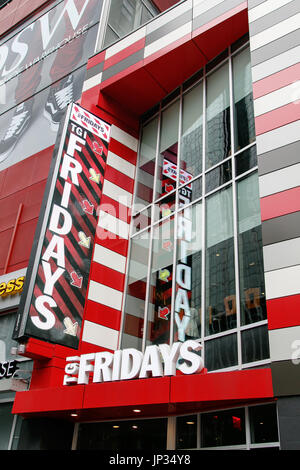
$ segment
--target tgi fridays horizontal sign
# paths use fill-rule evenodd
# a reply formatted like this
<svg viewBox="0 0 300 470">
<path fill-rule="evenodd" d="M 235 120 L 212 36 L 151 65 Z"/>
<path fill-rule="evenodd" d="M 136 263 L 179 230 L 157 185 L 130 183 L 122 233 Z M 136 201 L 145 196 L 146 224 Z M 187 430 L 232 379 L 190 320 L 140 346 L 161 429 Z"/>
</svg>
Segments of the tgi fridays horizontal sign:
<svg viewBox="0 0 300 470">
<path fill-rule="evenodd" d="M 92 253 L 93 242 L 97 224 L 96 210 L 100 202 L 110 133 L 109 125 L 76 104 L 71 104 L 68 108 L 65 120 L 61 128 L 54 154 L 35 237 L 22 298 L 20 304 L 13 338 L 19 340 L 25 337 L 34 337 L 74 348 L 78 346 Z"/>
</svg>

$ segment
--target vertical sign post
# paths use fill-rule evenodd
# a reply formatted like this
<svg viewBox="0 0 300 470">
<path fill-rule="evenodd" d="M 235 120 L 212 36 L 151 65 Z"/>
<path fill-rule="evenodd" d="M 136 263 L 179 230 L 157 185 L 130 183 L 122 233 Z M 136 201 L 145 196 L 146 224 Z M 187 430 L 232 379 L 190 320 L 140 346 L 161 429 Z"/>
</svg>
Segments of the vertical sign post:
<svg viewBox="0 0 300 470">
<path fill-rule="evenodd" d="M 61 128 L 54 154 L 32 250 L 23 293 L 18 312 L 13 339 L 19 340 L 31 337 L 74 348 L 78 347 L 92 254 L 93 242 L 97 224 L 96 210 L 100 202 L 105 169 L 110 131 L 109 125 L 76 104 L 71 104 L 68 108 L 65 120 Z"/>
</svg>

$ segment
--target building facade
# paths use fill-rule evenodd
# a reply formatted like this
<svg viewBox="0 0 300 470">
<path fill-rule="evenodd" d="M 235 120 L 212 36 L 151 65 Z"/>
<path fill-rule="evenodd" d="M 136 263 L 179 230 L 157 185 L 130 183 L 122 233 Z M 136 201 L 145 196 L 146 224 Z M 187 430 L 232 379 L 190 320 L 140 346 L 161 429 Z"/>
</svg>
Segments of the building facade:
<svg viewBox="0 0 300 470">
<path fill-rule="evenodd" d="M 169 449 L 299 449 L 300 407 L 298 369 L 300 346 L 298 307 L 300 288 L 298 281 L 299 208 L 298 202 L 299 130 L 299 3 L 295 0 L 93 1 L 12 2 L 2 7 L 0 110 L 0 165 L 2 216 L 0 343 L 0 446 L 11 449 L 146 450 Z"/>
</svg>

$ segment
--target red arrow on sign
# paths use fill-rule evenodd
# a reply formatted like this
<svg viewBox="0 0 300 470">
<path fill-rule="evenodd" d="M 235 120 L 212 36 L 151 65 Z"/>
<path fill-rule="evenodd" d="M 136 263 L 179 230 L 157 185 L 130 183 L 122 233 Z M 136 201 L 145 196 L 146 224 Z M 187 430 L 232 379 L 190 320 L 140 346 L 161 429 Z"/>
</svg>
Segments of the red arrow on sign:
<svg viewBox="0 0 300 470">
<path fill-rule="evenodd" d="M 159 307 L 158 312 L 158 317 L 165 320 L 168 320 L 167 316 L 168 316 L 170 312 L 168 307 Z"/>
<path fill-rule="evenodd" d="M 82 201 L 82 207 L 84 211 L 85 212 L 91 215 L 93 214 L 94 209 L 94 205 L 91 203 L 86 199 Z"/>
<path fill-rule="evenodd" d="M 81 288 L 82 286 L 83 277 L 78 275 L 75 271 L 74 271 L 70 273 L 70 275 L 72 280 L 70 284 L 78 288 Z"/>
</svg>

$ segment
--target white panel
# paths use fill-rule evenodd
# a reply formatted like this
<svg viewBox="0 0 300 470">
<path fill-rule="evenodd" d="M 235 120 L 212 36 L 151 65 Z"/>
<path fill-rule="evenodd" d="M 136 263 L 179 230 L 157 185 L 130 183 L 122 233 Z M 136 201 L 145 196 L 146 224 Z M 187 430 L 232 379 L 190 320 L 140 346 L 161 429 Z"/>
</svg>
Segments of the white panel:
<svg viewBox="0 0 300 470">
<path fill-rule="evenodd" d="M 103 194 L 118 202 L 123 205 L 127 207 L 131 207 L 132 201 L 132 194 L 124 189 L 118 186 L 106 179 L 104 182 L 103 187 Z"/>
<path fill-rule="evenodd" d="M 100 245 L 96 244 L 94 252 L 93 261 L 94 261 L 103 265 L 110 268 L 122 273 L 125 273 L 126 261 L 126 257 L 119 254 Z"/>
<path fill-rule="evenodd" d="M 146 27 L 142 27 L 127 36 L 108 48 L 106 52 L 105 58 L 106 60 L 121 51 L 122 51 L 128 47 L 141 39 L 145 37 L 146 31 Z"/>
<path fill-rule="evenodd" d="M 269 300 L 274 298 L 278 298 L 291 295 L 298 294 L 300 293 L 300 264 L 295 266 L 289 267 L 277 270 L 271 271 L 265 273 L 266 298 Z"/>
<path fill-rule="evenodd" d="M 153 19 L 146 27 L 147 31 L 147 35 L 148 35 L 154 31 L 165 25 L 176 18 L 180 16 L 192 8 L 192 0 L 188 0 L 184 2 L 183 2 L 162 15 L 158 16 L 158 17 Z"/>
<path fill-rule="evenodd" d="M 300 46 L 291 49 L 281 54 L 263 62 L 257 65 L 252 68 L 252 78 L 254 82 L 258 81 L 266 77 L 274 74 L 278 72 L 296 64 L 300 62 Z"/>
<path fill-rule="evenodd" d="M 283 268 L 300 264 L 300 238 L 297 238 L 288 240 L 269 245 L 263 247 L 264 261 L 264 268 L 265 272 L 269 271 Z"/>
<path fill-rule="evenodd" d="M 192 29 L 192 22 L 188 22 L 179 28 L 167 34 L 161 38 L 153 42 L 149 45 L 145 47 L 145 58 L 164 48 L 165 47 L 178 40 L 187 34 L 191 33 Z"/>
<path fill-rule="evenodd" d="M 82 92 L 84 92 L 100 84 L 102 80 L 102 72 L 84 81 Z"/>
<path fill-rule="evenodd" d="M 114 234 L 126 239 L 128 239 L 129 233 L 129 225 L 125 222 L 101 210 L 100 209 L 99 215 L 98 226 L 102 227 L 104 229 L 109 231 Z"/>
<path fill-rule="evenodd" d="M 259 177 L 259 181 L 260 195 L 261 198 L 266 196 L 290 189 L 294 187 L 300 186 L 300 163 L 281 169 Z"/>
<path fill-rule="evenodd" d="M 291 103 L 295 101 L 299 100 L 299 90 L 297 94 L 297 88 L 299 88 L 299 84 L 297 82 L 288 85 L 254 100 L 254 113 L 256 117 L 269 112 L 273 110 Z"/>
<path fill-rule="evenodd" d="M 99 283 L 91 280 L 90 282 L 88 295 L 88 299 L 104 305 L 112 308 L 117 310 L 121 310 L 123 293 L 117 290 Z"/>
<path fill-rule="evenodd" d="M 107 157 L 107 165 L 111 166 L 112 167 L 131 178 L 134 179 L 135 175 L 135 166 L 126 160 L 122 158 L 110 151 L 109 150 Z"/>
<path fill-rule="evenodd" d="M 137 152 L 138 146 L 138 141 L 137 139 L 113 124 L 111 127 L 111 137 L 136 152 Z"/>
<path fill-rule="evenodd" d="M 278 329 L 269 331 L 270 357 L 272 361 L 277 361 L 288 360 L 293 358 L 292 354 L 295 352 L 297 345 L 299 351 L 300 326 Z"/>
<path fill-rule="evenodd" d="M 273 41 L 298 29 L 300 25 L 300 13 L 295 15 L 267 29 L 251 37 L 250 42 L 250 47 L 252 51 L 253 51 Z"/>
<path fill-rule="evenodd" d="M 202 14 L 210 9 L 215 7 L 225 1 L 223 0 L 194 0 L 193 11 L 193 18 L 195 18 Z"/>
<path fill-rule="evenodd" d="M 118 345 L 118 341 L 119 333 L 118 331 L 86 320 L 83 327 L 82 341 L 86 342 L 105 348 L 112 350 L 116 350 Z"/>
<path fill-rule="evenodd" d="M 265 133 L 261 135 L 257 136 L 257 149 L 258 155 L 262 154 L 300 140 L 300 121 L 297 121 Z"/>
<path fill-rule="evenodd" d="M 250 10 L 248 14 L 249 22 L 250 23 L 279 8 L 293 1 L 294 0 L 268 0 Z"/>
</svg>

